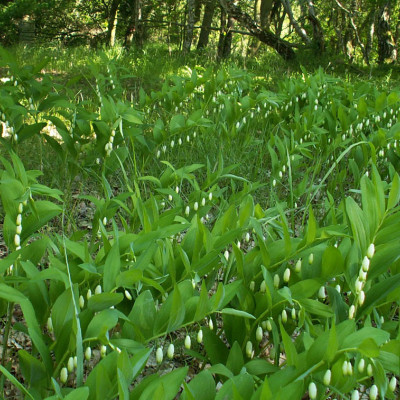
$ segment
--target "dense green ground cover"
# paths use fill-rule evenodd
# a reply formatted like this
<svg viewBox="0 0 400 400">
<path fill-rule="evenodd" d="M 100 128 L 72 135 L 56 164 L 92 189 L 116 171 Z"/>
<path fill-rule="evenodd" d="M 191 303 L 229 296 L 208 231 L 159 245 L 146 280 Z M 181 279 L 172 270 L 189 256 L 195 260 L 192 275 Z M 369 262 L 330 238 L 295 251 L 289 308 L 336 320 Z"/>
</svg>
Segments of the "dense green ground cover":
<svg viewBox="0 0 400 400">
<path fill-rule="evenodd" d="M 7 253 L 0 263 L 0 305 L 4 338 L 22 331 L 30 344 L 16 353 L 3 348 L 2 382 L 9 391 L 10 383 L 26 398 L 105 399 L 174 399 L 177 395 L 184 399 L 276 399 L 327 398 L 356 399 L 363 394 L 373 398 L 397 398 L 400 363 L 399 297 L 400 293 L 399 181 L 400 155 L 399 90 L 387 81 L 352 80 L 327 74 L 322 70 L 267 74 L 226 65 L 203 67 L 192 62 L 187 67 L 168 62 L 156 75 L 154 58 L 142 56 L 131 65 L 116 54 L 100 53 L 89 62 L 63 56 L 46 63 L 33 54 L 26 63 L 1 50 L 0 114 L 2 122 L 1 212 Z M 21 309 L 23 317 L 16 321 L 10 318 Z"/>
</svg>

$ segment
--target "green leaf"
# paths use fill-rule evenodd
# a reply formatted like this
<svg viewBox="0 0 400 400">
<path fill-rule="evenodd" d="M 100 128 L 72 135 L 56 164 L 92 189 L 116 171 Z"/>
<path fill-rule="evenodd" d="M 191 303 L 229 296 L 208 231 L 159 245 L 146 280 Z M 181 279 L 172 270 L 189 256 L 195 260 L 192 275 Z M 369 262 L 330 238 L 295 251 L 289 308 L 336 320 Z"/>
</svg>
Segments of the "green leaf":
<svg viewBox="0 0 400 400">
<path fill-rule="evenodd" d="M 91 297 L 88 301 L 88 308 L 95 312 L 110 308 L 110 307 L 114 306 L 122 301 L 124 297 L 122 293 L 108 293 L 104 292 L 104 293 L 97 294 Z"/>
<path fill-rule="evenodd" d="M 244 360 L 242 351 L 237 341 L 235 341 L 231 349 L 230 350 L 226 364 L 227 368 L 231 370 L 234 375 L 238 375 L 240 372 L 244 364 Z"/>
<path fill-rule="evenodd" d="M 63 400 L 84 400 L 88 399 L 89 395 L 89 388 L 87 387 L 83 387 L 75 389 L 63 398 L 65 399 Z"/>
<path fill-rule="evenodd" d="M 289 336 L 285 330 L 281 321 L 279 321 L 280 329 L 283 343 L 286 355 L 286 360 L 288 365 L 298 367 L 298 361 L 299 363 L 298 355 L 297 351 L 293 342 L 290 336 Z"/>
<path fill-rule="evenodd" d="M 187 374 L 189 367 L 185 367 L 183 368 L 179 368 L 171 372 L 160 377 L 155 381 L 152 382 L 143 392 L 139 399 L 140 400 L 151 400 L 156 399 L 163 400 L 174 399 L 179 390 L 180 387 Z"/>
<path fill-rule="evenodd" d="M 339 249 L 334 246 L 328 246 L 325 250 L 322 256 L 322 261 L 321 278 L 328 280 L 333 277 L 339 275 L 343 272 L 344 268 L 344 262 L 343 257 Z"/>
<path fill-rule="evenodd" d="M 221 310 L 220 313 L 223 314 L 231 315 L 240 317 L 252 319 L 256 319 L 253 315 L 244 311 L 231 308 L 225 308 Z"/>
<path fill-rule="evenodd" d="M 120 260 L 119 243 L 116 239 L 113 245 L 107 256 L 104 267 L 103 284 L 104 291 L 107 292 L 111 291 L 116 285 L 116 279 L 120 271 L 121 265 Z"/>
<path fill-rule="evenodd" d="M 118 319 L 118 314 L 116 310 L 111 309 L 107 309 L 101 311 L 93 317 L 88 326 L 86 331 L 85 338 L 88 339 L 101 339 L 106 337 L 106 333 L 117 325 Z"/>
<path fill-rule="evenodd" d="M 198 374 L 191 380 L 182 394 L 182 400 L 187 400 L 191 399 L 200 400 L 214 400 L 216 393 L 216 385 L 212 375 L 209 370 L 204 370 Z M 189 391 L 192 397 L 188 396 L 187 393 Z"/>
</svg>

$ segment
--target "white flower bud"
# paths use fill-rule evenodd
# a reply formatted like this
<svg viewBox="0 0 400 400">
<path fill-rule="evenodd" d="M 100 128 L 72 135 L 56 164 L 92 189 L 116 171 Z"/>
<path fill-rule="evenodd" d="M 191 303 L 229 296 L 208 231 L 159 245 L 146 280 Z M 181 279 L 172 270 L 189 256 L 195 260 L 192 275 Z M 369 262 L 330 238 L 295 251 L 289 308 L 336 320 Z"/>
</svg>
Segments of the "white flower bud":
<svg viewBox="0 0 400 400">
<path fill-rule="evenodd" d="M 203 339 L 203 333 L 202 329 L 200 329 L 197 334 L 197 341 L 199 344 L 202 343 Z"/>
<path fill-rule="evenodd" d="M 260 291 L 261 293 L 265 293 L 266 291 L 266 283 L 264 279 L 261 283 L 260 287 Z"/>
<path fill-rule="evenodd" d="M 316 399 L 317 395 L 317 388 L 315 383 L 313 382 L 312 381 L 309 385 L 308 389 L 309 391 L 309 398 L 312 400 Z"/>
<path fill-rule="evenodd" d="M 390 379 L 389 384 L 389 389 L 391 392 L 395 392 L 397 385 L 397 378 L 394 376 Z"/>
<path fill-rule="evenodd" d="M 179 188 L 180 187 L 176 186 L 175 191 L 178 195 L 179 192 Z"/>
<path fill-rule="evenodd" d="M 195 201 L 194 206 L 195 207 L 193 207 L 195 211 L 197 211 L 199 206 L 197 201 L 196 203 Z"/>
<path fill-rule="evenodd" d="M 246 354 L 248 358 L 252 358 L 253 350 L 253 346 L 251 341 L 247 341 L 246 346 Z"/>
<path fill-rule="evenodd" d="M 255 289 L 255 282 L 253 281 L 251 281 L 249 285 L 249 288 L 253 293 Z"/>
<path fill-rule="evenodd" d="M 173 148 L 174 148 L 175 143 L 174 140 L 172 140 L 170 145 L 172 149 Z"/>
<path fill-rule="evenodd" d="M 190 211 L 190 207 L 188 206 L 186 206 L 185 211 L 185 215 L 188 216 L 189 216 Z"/>
<path fill-rule="evenodd" d="M 67 365 L 68 372 L 73 372 L 74 368 L 74 361 L 73 357 L 69 357 Z"/>
<path fill-rule="evenodd" d="M 370 400 L 376 400 L 378 395 L 378 389 L 376 385 L 374 385 L 376 384 L 372 385 L 370 389 L 369 396 Z"/>
<path fill-rule="evenodd" d="M 80 294 L 79 301 L 79 305 L 81 309 L 84 307 L 85 301 L 83 296 L 81 295 Z"/>
<path fill-rule="evenodd" d="M 250 234 L 247 232 L 245 236 L 245 241 L 248 243 L 250 240 Z"/>
<path fill-rule="evenodd" d="M 297 317 L 295 308 L 292 308 L 291 312 L 291 316 L 293 320 L 296 320 L 296 316 Z"/>
<path fill-rule="evenodd" d="M 375 252 L 375 247 L 373 243 L 371 243 L 368 248 L 367 251 L 367 256 L 369 259 L 373 259 L 372 258 Z"/>
<path fill-rule="evenodd" d="M 295 268 L 295 270 L 298 274 L 301 270 L 302 265 L 302 261 L 300 258 L 296 263 Z"/>
<path fill-rule="evenodd" d="M 224 257 L 226 260 L 227 262 L 229 259 L 229 253 L 227 249 L 224 253 Z"/>
<path fill-rule="evenodd" d="M 92 296 L 92 293 L 90 289 L 88 289 L 86 297 L 88 301 Z"/>
<path fill-rule="evenodd" d="M 364 272 L 368 272 L 370 264 L 370 261 L 368 257 L 366 256 L 365 256 L 362 262 L 362 269 Z"/>
<path fill-rule="evenodd" d="M 128 300 L 132 300 L 132 296 L 130 292 L 127 290 L 125 290 L 125 296 Z"/>
<path fill-rule="evenodd" d="M 22 233 L 22 225 L 17 225 L 16 230 L 16 234 L 19 235 Z"/>
<path fill-rule="evenodd" d="M 284 272 L 283 278 L 284 282 L 287 282 L 285 283 L 289 282 L 290 278 L 290 269 L 288 268 L 286 268 Z"/>
<path fill-rule="evenodd" d="M 107 346 L 103 345 L 102 345 L 100 349 L 101 358 L 104 358 L 106 356 L 107 350 Z"/>
<path fill-rule="evenodd" d="M 157 364 L 161 364 L 163 360 L 163 351 L 161 347 L 158 347 L 156 351 L 156 360 Z"/>
<path fill-rule="evenodd" d="M 261 326 L 259 326 L 256 331 L 256 338 L 257 342 L 261 342 L 263 337 L 263 330 Z"/>
<path fill-rule="evenodd" d="M 346 359 L 343 363 L 342 368 L 342 372 L 344 376 L 345 374 L 345 377 L 348 373 L 348 362 Z"/>
<path fill-rule="evenodd" d="M 188 334 L 185 338 L 184 344 L 186 349 L 190 349 L 191 347 L 191 339 L 189 335 Z"/>
<path fill-rule="evenodd" d="M 202 198 L 201 203 L 202 206 L 205 206 L 206 200 L 205 198 Z"/>
<path fill-rule="evenodd" d="M 167 351 L 167 355 L 169 359 L 172 359 L 174 355 L 174 344 L 170 343 L 170 344 Z"/>
<path fill-rule="evenodd" d="M 47 329 L 50 333 L 53 332 L 53 327 L 52 318 L 50 317 L 48 317 L 47 322 Z"/>
<path fill-rule="evenodd" d="M 282 311 L 281 317 L 282 315 L 282 322 L 285 323 L 287 322 L 287 313 L 285 309 Z"/>
<path fill-rule="evenodd" d="M 347 375 L 351 376 L 352 374 L 353 376 L 353 369 L 352 365 L 350 361 L 348 361 L 347 364 Z"/>
<path fill-rule="evenodd" d="M 367 372 L 368 376 L 372 376 L 373 374 L 373 368 L 371 364 L 368 364 L 367 368 Z"/>
<path fill-rule="evenodd" d="M 364 303 L 365 299 L 365 293 L 362 289 L 360 293 L 359 292 L 358 301 L 358 302 L 361 307 Z"/>
<path fill-rule="evenodd" d="M 323 286 L 321 286 L 318 293 L 318 297 L 321 299 L 325 299 L 327 295 L 326 294 L 325 287 Z"/>
<path fill-rule="evenodd" d="M 280 278 L 278 274 L 275 274 L 274 276 L 273 283 L 274 281 L 274 286 L 275 288 L 279 288 L 280 280 Z"/>
<path fill-rule="evenodd" d="M 17 233 L 14 237 L 14 243 L 16 247 L 20 246 L 20 237 Z"/>
<path fill-rule="evenodd" d="M 353 305 L 351 305 L 349 309 L 349 319 L 353 319 L 355 314 L 355 306 Z"/>
<path fill-rule="evenodd" d="M 60 379 L 61 383 L 66 383 L 68 379 L 68 371 L 66 367 L 63 367 L 60 372 Z"/>
<path fill-rule="evenodd" d="M 355 292 L 358 293 L 362 290 L 363 286 L 363 282 L 361 282 L 357 277 L 355 284 Z"/>
<path fill-rule="evenodd" d="M 335 286 L 336 291 L 339 293 L 341 292 L 341 287 L 339 284 Z"/>
<path fill-rule="evenodd" d="M 358 364 L 358 370 L 360 374 L 363 373 L 363 372 L 365 368 L 365 360 L 362 358 L 361 358 Z"/>
<path fill-rule="evenodd" d="M 367 278 L 367 272 L 365 272 L 361 269 L 360 268 L 359 275 L 359 279 L 361 282 L 365 282 Z"/>
<path fill-rule="evenodd" d="M 104 217 L 102 223 L 103 221 L 103 225 L 107 225 L 107 219 L 108 218 Z"/>
<path fill-rule="evenodd" d="M 22 221 L 22 216 L 20 212 L 17 216 L 16 221 L 16 225 L 19 226 L 21 225 Z"/>
<path fill-rule="evenodd" d="M 329 385 L 331 381 L 331 371 L 329 368 L 325 373 L 323 378 L 323 382 L 325 386 L 329 386 Z"/>
<path fill-rule="evenodd" d="M 314 258 L 313 252 L 312 254 L 311 252 L 308 258 L 308 261 L 310 265 L 313 264 Z"/>
<path fill-rule="evenodd" d="M 88 362 L 91 358 L 91 353 L 92 355 L 91 348 L 92 347 L 87 347 L 85 351 L 85 358 Z"/>
<path fill-rule="evenodd" d="M 210 331 L 211 330 L 213 330 L 213 322 L 211 318 L 210 318 L 208 323 Z"/>
<path fill-rule="evenodd" d="M 98 295 L 96 294 L 100 294 L 102 293 L 102 289 L 101 285 L 97 285 L 95 289 L 95 294 Z"/>
<path fill-rule="evenodd" d="M 210 202 L 212 200 L 213 196 L 212 192 L 210 192 L 208 196 Z"/>
<path fill-rule="evenodd" d="M 170 201 L 174 200 L 173 199 L 172 195 L 168 195 L 168 200 Z"/>
<path fill-rule="evenodd" d="M 21 203 L 20 202 L 18 208 L 18 212 L 20 215 L 23 211 L 23 204 Z"/>
<path fill-rule="evenodd" d="M 358 400 L 360 399 L 359 392 L 358 390 L 354 390 L 352 393 L 351 400 Z"/>
<path fill-rule="evenodd" d="M 270 333 L 272 330 L 272 324 L 270 319 L 269 318 L 266 322 L 266 328 Z"/>
<path fill-rule="evenodd" d="M 276 179 L 274 179 L 272 183 L 274 188 L 276 185 Z"/>
</svg>

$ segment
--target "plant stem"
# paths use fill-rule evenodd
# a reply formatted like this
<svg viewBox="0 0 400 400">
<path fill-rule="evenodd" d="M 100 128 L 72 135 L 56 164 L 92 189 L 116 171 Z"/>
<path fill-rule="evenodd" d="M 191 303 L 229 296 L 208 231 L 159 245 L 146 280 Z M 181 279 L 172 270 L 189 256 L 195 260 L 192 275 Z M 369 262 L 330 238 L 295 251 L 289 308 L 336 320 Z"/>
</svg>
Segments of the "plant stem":
<svg viewBox="0 0 400 400">
<path fill-rule="evenodd" d="M 1 365 L 6 368 L 7 359 L 8 345 L 8 340 L 11 328 L 11 324 L 13 311 L 14 307 L 14 303 L 10 302 L 9 304 L 8 302 L 7 315 L 7 319 L 3 335 L 2 356 Z M 0 382 L 0 397 L 2 397 L 4 392 L 4 376 L 2 376 L 2 378 Z"/>
</svg>

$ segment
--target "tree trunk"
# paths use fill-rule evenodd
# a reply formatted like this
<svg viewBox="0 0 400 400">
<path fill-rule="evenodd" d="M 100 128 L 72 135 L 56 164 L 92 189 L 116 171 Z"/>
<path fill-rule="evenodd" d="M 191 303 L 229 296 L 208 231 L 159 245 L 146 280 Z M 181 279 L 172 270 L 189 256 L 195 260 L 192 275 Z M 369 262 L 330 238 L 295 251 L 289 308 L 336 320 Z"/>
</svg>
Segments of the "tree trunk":
<svg viewBox="0 0 400 400">
<path fill-rule="evenodd" d="M 315 47 L 315 50 L 322 53 L 325 49 L 324 33 L 320 22 L 316 14 L 313 1 L 311 0 L 301 0 L 305 2 L 307 7 L 308 13 L 307 17 L 312 26 L 313 30 L 313 43 Z"/>
<path fill-rule="evenodd" d="M 203 2 L 202 0 L 195 0 L 194 20 L 194 22 L 195 24 L 199 22 L 200 21 L 201 13 Z"/>
<path fill-rule="evenodd" d="M 116 31 L 117 23 L 118 7 L 119 9 L 120 0 L 113 0 L 111 4 L 108 20 L 107 40 L 107 44 L 111 47 L 115 46 Z"/>
<path fill-rule="evenodd" d="M 397 57 L 395 44 L 394 39 L 390 27 L 390 15 L 391 11 L 390 7 L 390 3 L 388 0 L 381 8 L 379 11 L 376 31 L 378 40 L 378 63 L 383 64 L 387 61 L 395 61 Z"/>
<path fill-rule="evenodd" d="M 139 25 L 141 18 L 141 14 L 142 10 L 141 5 L 141 0 L 130 0 L 130 12 L 131 12 L 125 36 L 125 41 L 124 45 L 127 50 L 131 47 L 134 37 L 137 45 L 141 47 L 143 39 L 142 30 L 139 30 Z"/>
<path fill-rule="evenodd" d="M 205 8 L 201 30 L 197 46 L 197 49 L 205 48 L 208 44 L 209 36 L 211 29 L 212 20 L 214 15 L 215 9 L 215 1 L 213 0 L 206 0 Z"/>
<path fill-rule="evenodd" d="M 266 29 L 270 26 L 271 13 L 273 6 L 274 1 L 272 0 L 261 0 L 260 11 L 260 25 L 262 29 Z"/>
<path fill-rule="evenodd" d="M 269 30 L 263 29 L 246 13 L 242 11 L 240 7 L 235 5 L 230 1 L 224 0 L 220 0 L 221 5 L 234 19 L 238 21 L 247 28 L 251 35 L 257 37 L 261 41 L 269 46 L 273 48 L 286 60 L 291 60 L 295 58 L 295 53 L 289 42 L 282 39 L 278 36 L 274 34 Z"/>
<path fill-rule="evenodd" d="M 294 28 L 296 32 L 300 37 L 304 43 L 308 46 L 312 43 L 308 36 L 306 31 L 302 28 L 294 17 L 292 9 L 289 0 L 281 0 L 283 6 L 289 18 L 290 22 Z"/>
<path fill-rule="evenodd" d="M 185 36 L 183 44 L 183 52 L 186 54 L 190 52 L 191 44 L 192 44 L 194 27 L 195 17 L 195 0 L 187 0 L 187 20 Z"/>
</svg>

